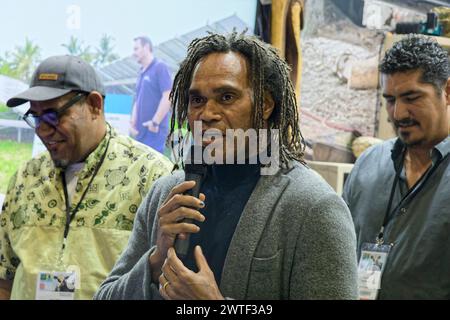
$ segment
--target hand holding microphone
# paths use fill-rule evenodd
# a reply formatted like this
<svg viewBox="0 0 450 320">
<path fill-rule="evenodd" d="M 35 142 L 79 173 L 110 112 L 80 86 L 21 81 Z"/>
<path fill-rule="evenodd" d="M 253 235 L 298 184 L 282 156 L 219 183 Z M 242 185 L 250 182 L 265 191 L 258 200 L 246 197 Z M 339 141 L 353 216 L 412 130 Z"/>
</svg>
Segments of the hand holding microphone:
<svg viewBox="0 0 450 320">
<path fill-rule="evenodd" d="M 192 146 L 188 155 L 189 163 L 185 163 L 185 181 L 195 181 L 195 184 L 193 188 L 186 191 L 185 194 L 192 197 L 199 198 L 200 194 L 200 190 L 203 182 L 206 176 L 207 169 L 202 161 L 202 157 L 203 151 L 201 147 L 197 146 Z M 186 257 L 189 251 L 190 241 L 190 233 L 182 235 L 178 235 L 175 244 L 175 250 L 177 255 L 182 259 Z M 182 223 L 193 223 L 193 220 L 189 218 L 185 218 Z M 198 157 L 199 159 L 195 158 Z"/>
<path fill-rule="evenodd" d="M 156 284 L 161 273 L 161 268 L 167 257 L 167 252 L 170 247 L 178 247 L 177 256 L 180 252 L 180 257 L 187 253 L 189 246 L 189 234 L 199 232 L 200 228 L 191 222 L 195 221 L 203 222 L 205 218 L 198 210 L 204 207 L 205 196 L 199 192 L 201 183 L 203 178 L 199 179 L 199 175 L 206 174 L 206 167 L 202 166 L 201 171 L 193 161 L 194 168 L 188 166 L 186 173 L 185 181 L 175 186 L 171 191 L 157 213 L 158 225 L 157 232 L 156 249 L 152 254 L 149 259 L 152 271 L 152 279 Z"/>
</svg>

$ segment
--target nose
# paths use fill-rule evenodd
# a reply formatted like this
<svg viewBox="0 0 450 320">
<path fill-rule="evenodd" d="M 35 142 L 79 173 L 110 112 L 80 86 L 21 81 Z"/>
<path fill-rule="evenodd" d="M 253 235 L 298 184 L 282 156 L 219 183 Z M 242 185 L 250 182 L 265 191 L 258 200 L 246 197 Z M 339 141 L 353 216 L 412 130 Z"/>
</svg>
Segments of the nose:
<svg viewBox="0 0 450 320">
<path fill-rule="evenodd" d="M 45 137 L 48 136 L 54 132 L 55 128 L 51 125 L 44 121 L 40 121 L 35 130 L 36 134 L 41 137 Z"/>
<path fill-rule="evenodd" d="M 220 108 L 217 104 L 213 99 L 209 99 L 203 108 L 200 115 L 199 119 L 206 122 L 217 121 L 219 121 L 221 118 L 220 112 Z"/>
<path fill-rule="evenodd" d="M 400 101 L 400 99 L 397 99 L 394 106 L 394 114 L 393 116 L 394 120 L 398 121 L 400 120 L 409 118 L 409 112 L 407 106 Z"/>
</svg>

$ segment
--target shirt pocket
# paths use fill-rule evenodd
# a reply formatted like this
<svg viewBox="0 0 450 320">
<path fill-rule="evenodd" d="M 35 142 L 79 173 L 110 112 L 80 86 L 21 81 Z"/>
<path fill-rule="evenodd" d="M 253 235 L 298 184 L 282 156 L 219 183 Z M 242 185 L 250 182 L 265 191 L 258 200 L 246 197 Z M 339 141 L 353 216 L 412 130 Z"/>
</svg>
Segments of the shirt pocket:
<svg viewBox="0 0 450 320">
<path fill-rule="evenodd" d="M 253 257 L 249 277 L 249 283 L 247 295 L 248 299 L 257 299 L 276 300 L 280 299 L 281 295 L 281 265 L 282 250 L 278 250 L 274 255 L 267 257 Z"/>
</svg>

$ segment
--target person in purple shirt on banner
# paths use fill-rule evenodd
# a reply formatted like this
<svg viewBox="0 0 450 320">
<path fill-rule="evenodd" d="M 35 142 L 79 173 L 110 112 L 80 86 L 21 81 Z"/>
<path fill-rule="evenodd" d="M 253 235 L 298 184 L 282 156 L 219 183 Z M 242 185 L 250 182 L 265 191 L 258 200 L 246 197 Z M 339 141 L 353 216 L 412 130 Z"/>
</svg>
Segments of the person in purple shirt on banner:
<svg viewBox="0 0 450 320">
<path fill-rule="evenodd" d="M 142 36 L 134 39 L 134 56 L 139 64 L 142 66 L 138 79 L 136 87 L 136 95 L 132 113 L 130 133 L 136 140 L 149 146 L 163 154 L 166 139 L 168 134 L 169 122 L 171 106 L 170 107 L 169 95 L 172 85 L 172 80 L 167 65 L 162 61 L 153 56 L 153 51 L 152 44 L 149 38 Z"/>
</svg>

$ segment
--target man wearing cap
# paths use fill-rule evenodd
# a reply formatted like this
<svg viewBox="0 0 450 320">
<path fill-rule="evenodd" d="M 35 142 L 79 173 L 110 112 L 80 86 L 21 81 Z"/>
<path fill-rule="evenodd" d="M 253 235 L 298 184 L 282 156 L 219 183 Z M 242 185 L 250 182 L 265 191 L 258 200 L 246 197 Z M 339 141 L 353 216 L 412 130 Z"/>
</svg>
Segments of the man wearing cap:
<svg viewBox="0 0 450 320">
<path fill-rule="evenodd" d="M 171 165 L 169 161 L 153 150 L 127 137 L 118 135 L 104 119 L 104 89 L 100 79 L 92 67 L 77 57 L 69 56 L 55 56 L 44 60 L 35 72 L 29 89 L 8 101 L 7 105 L 11 108 L 30 101 L 30 107 L 23 119 L 33 128 L 48 150 L 20 167 L 10 182 L 0 217 L 0 297 L 15 299 L 90 299 L 101 282 L 108 274 L 127 243 L 136 210 L 146 193 L 157 178 L 168 173 Z M 75 276 L 75 292 L 55 292 L 52 280 L 54 276 Z"/>
</svg>

